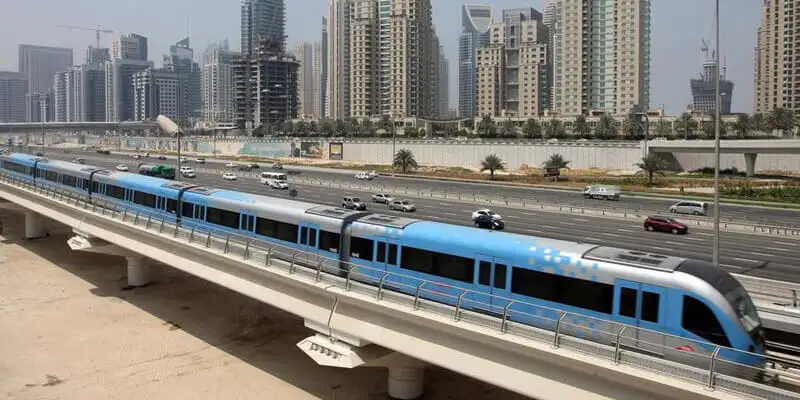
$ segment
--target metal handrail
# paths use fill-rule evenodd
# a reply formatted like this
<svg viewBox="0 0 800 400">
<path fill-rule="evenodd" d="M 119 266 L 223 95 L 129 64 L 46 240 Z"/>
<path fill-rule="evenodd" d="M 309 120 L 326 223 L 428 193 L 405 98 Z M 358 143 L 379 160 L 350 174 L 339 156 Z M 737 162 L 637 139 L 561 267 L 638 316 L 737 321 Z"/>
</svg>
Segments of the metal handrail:
<svg viewBox="0 0 800 400">
<path fill-rule="evenodd" d="M 518 328 L 527 329 L 538 329 L 526 325 L 522 325 L 512 322 L 505 323 L 506 317 L 511 314 L 522 315 L 528 318 L 546 318 L 525 313 L 515 310 L 509 310 L 512 301 L 516 304 L 526 304 L 542 310 L 559 312 L 559 317 L 557 323 L 559 328 L 556 330 L 552 340 L 555 345 L 561 346 L 564 339 L 562 331 L 563 327 L 580 327 L 585 331 L 592 332 L 603 335 L 609 335 L 609 332 L 597 330 L 577 323 L 578 320 L 572 322 L 568 320 L 569 315 L 583 319 L 589 319 L 599 322 L 610 323 L 614 326 L 625 328 L 628 327 L 646 332 L 649 330 L 636 327 L 628 326 L 617 322 L 593 318 L 549 307 L 535 305 L 528 303 L 515 300 L 505 299 L 508 302 L 505 311 L 503 321 L 500 325 L 500 332 L 509 332 L 529 337 L 523 333 L 526 331 L 519 331 Z M 219 243 L 223 241 L 229 245 L 229 251 L 239 252 L 247 245 L 248 241 L 259 242 L 258 245 L 253 244 L 251 252 L 255 253 L 264 254 L 267 261 L 275 248 L 284 248 L 291 249 L 294 253 L 292 259 L 296 258 L 298 254 L 307 252 L 299 252 L 294 248 L 252 239 L 246 236 L 236 234 L 232 234 L 226 231 L 209 227 L 209 231 L 214 231 L 219 233 L 211 233 L 212 239 L 215 243 Z M 104 212 L 100 212 L 96 209 L 98 206 L 103 210 L 119 207 L 126 209 L 130 206 L 107 200 L 96 200 L 91 203 L 85 199 L 81 200 L 76 198 L 76 204 L 80 204 L 78 207 L 86 211 L 114 220 L 127 221 L 123 216 L 128 216 L 131 212 L 117 213 L 112 216 Z M 417 281 L 416 292 L 412 306 L 415 310 L 420 309 L 422 304 L 426 304 L 430 301 L 423 298 L 420 293 L 435 293 L 431 290 L 427 291 L 423 288 L 427 282 L 441 287 L 440 283 L 411 277 L 401 274 L 389 273 L 384 271 L 383 273 Z M 348 278 L 347 283 L 344 288 L 345 291 L 351 291 L 353 285 L 366 285 L 358 281 L 352 282 L 352 275 L 357 274 L 364 278 L 369 277 L 375 279 L 371 276 L 355 270 L 362 268 L 368 270 L 372 268 L 361 266 L 354 266 L 348 269 Z M 51 188 L 45 188 L 38 192 L 55 200 L 58 195 L 68 195 L 67 201 L 59 200 L 68 204 L 70 196 L 79 197 L 74 193 L 69 193 L 59 192 Z M 37 188 L 29 183 L 20 182 L 4 174 L 0 174 L 0 181 L 7 183 L 15 183 L 20 186 L 34 189 Z M 613 353 L 615 362 L 623 362 L 619 347 L 621 339 L 622 330 L 620 329 L 616 335 L 617 339 L 615 344 L 616 348 Z M 710 358 L 705 355 L 696 355 L 705 358 L 709 358 L 710 363 L 709 372 L 709 377 L 720 376 L 715 374 L 715 366 L 717 362 L 731 362 L 724 360 L 717 360 L 715 355 Z M 688 342 L 694 342 L 700 346 L 709 346 L 704 342 L 697 342 L 687 338 L 682 338 L 672 335 L 659 332 L 654 332 L 664 336 L 678 338 L 683 341 Z M 463 291 L 459 296 L 460 301 L 466 293 L 474 293 L 484 297 L 497 298 L 499 297 L 474 292 L 467 289 L 459 289 Z M 458 311 L 450 313 L 455 322 L 468 321 L 458 316 L 466 311 Z M 747 354 L 758 355 L 733 349 L 727 349 L 725 350 Z M 664 347 L 660 344 L 645 343 L 652 347 Z M 709 384 L 713 387 L 717 384 L 713 379 L 709 378 Z M 447 306 L 433 302 L 430 304 L 439 304 L 444 308 L 455 309 L 455 307 Z M 476 304 L 485 304 L 487 303 L 468 300 L 469 303 Z M 150 230 L 140 224 L 135 226 L 149 231 Z M 468 320 L 471 323 L 476 323 L 473 317 Z M 394 291 L 392 299 L 397 299 L 397 295 Z M 312 253 L 310 255 L 321 258 L 325 258 Z M 376 300 L 381 301 L 384 296 L 379 296 Z M 248 263 L 250 262 L 239 259 L 241 262 Z M 410 288 L 413 286 L 407 285 L 403 285 Z M 435 294 L 442 296 L 441 292 Z M 293 268 L 293 262 L 289 269 Z M 641 339 L 638 343 L 644 343 Z M 719 352 L 719 346 L 715 354 Z M 324 271 L 327 276 L 331 275 Z M 368 285 L 366 287 L 376 288 Z M 404 286 L 396 282 L 397 285 Z M 514 329 L 507 330 L 509 327 Z M 130 210 L 134 212 L 139 210 Z M 337 264 L 340 260 L 336 260 Z"/>
</svg>

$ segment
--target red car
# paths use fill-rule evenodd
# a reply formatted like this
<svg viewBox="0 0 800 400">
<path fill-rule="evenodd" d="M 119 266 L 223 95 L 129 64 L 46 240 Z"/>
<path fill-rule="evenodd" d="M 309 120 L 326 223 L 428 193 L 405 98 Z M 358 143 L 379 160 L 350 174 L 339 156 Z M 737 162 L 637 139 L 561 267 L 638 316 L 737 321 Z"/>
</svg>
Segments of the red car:
<svg viewBox="0 0 800 400">
<path fill-rule="evenodd" d="M 688 226 L 672 218 L 660 216 L 648 216 L 644 222 L 644 228 L 649 231 L 653 231 L 670 232 L 674 234 L 686 234 L 688 231 Z"/>
</svg>

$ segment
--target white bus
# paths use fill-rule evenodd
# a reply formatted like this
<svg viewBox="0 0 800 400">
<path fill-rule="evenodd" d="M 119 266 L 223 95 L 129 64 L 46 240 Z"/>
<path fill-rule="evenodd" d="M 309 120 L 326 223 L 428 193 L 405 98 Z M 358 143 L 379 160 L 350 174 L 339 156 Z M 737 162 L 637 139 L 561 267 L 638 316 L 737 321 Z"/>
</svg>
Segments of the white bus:
<svg viewBox="0 0 800 400">
<path fill-rule="evenodd" d="M 288 182 L 286 173 L 270 172 L 262 172 L 260 177 L 262 184 L 268 185 L 269 187 L 279 189 L 288 189 Z"/>
</svg>

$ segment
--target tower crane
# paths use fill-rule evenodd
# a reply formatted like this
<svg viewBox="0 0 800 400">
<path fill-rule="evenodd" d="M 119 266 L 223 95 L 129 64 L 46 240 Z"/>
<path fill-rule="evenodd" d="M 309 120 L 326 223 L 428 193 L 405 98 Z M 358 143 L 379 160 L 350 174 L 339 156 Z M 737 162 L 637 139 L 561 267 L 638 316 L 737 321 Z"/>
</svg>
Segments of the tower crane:
<svg viewBox="0 0 800 400">
<path fill-rule="evenodd" d="M 93 28 L 87 27 L 82 27 L 63 25 L 56 25 L 59 27 L 72 30 L 94 31 L 96 36 L 96 48 L 100 48 L 100 37 L 101 33 L 111 34 L 115 31 L 106 29 L 99 25 Z"/>
</svg>

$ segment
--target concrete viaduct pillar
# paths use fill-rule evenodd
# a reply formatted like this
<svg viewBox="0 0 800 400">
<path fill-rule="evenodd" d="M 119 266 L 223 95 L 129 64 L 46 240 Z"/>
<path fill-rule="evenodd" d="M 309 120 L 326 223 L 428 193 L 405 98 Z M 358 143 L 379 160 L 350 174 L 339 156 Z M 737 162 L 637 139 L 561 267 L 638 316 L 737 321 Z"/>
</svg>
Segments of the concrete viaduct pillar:
<svg viewBox="0 0 800 400">
<path fill-rule="evenodd" d="M 757 157 L 757 153 L 746 153 L 744 154 L 746 166 L 746 176 L 751 177 L 755 176 L 755 164 Z"/>
<path fill-rule="evenodd" d="M 40 238 L 44 236 L 43 219 L 41 215 L 31 211 L 27 211 L 25 214 L 25 239 L 33 239 Z"/>
<path fill-rule="evenodd" d="M 146 286 L 149 282 L 149 263 L 147 258 L 138 255 L 136 256 L 126 256 L 127 264 L 127 274 L 128 286 L 132 288 Z"/>
<path fill-rule="evenodd" d="M 388 395 L 391 400 L 412 400 L 421 398 L 424 391 L 424 367 L 420 366 L 394 366 L 390 365 L 388 368 L 389 375 L 388 382 Z"/>
</svg>

